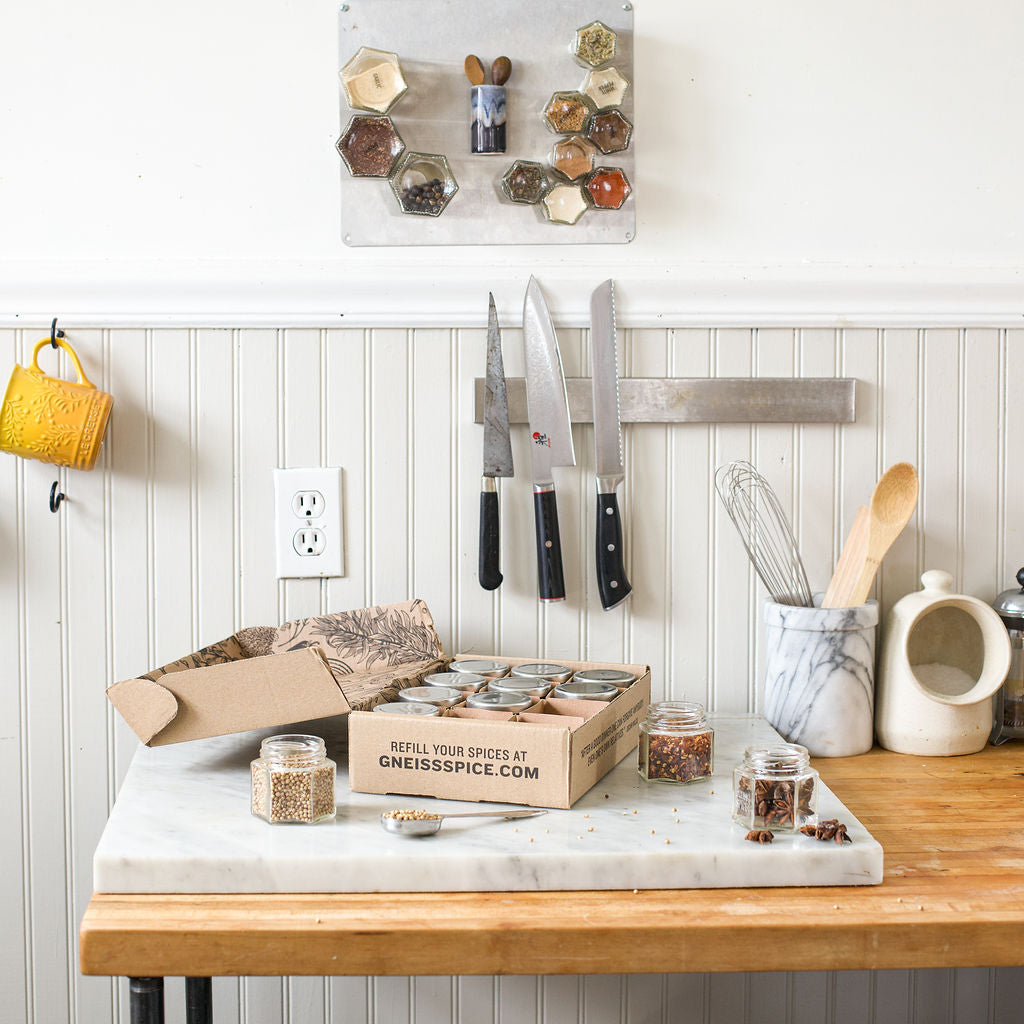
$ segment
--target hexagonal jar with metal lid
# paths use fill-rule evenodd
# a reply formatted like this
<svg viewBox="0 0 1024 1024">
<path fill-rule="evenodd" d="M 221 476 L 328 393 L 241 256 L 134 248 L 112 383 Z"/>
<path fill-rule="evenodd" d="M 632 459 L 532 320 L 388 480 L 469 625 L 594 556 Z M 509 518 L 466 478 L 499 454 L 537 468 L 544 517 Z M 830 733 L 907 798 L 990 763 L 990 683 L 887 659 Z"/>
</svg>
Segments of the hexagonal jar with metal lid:
<svg viewBox="0 0 1024 1024">
<path fill-rule="evenodd" d="M 577 184 L 562 183 L 554 186 L 543 198 L 542 203 L 546 217 L 551 223 L 569 225 L 575 224 L 586 211 L 588 205 L 581 188 Z"/>
<path fill-rule="evenodd" d="M 586 179 L 585 187 L 591 202 L 596 209 L 613 210 L 620 209 L 631 192 L 631 186 L 623 170 L 617 167 L 602 167 L 596 168 Z"/>
<path fill-rule="evenodd" d="M 621 111 L 615 109 L 595 114 L 590 123 L 586 132 L 587 138 L 606 154 L 623 151 L 629 146 L 633 129 L 632 124 Z"/>
<path fill-rule="evenodd" d="M 357 177 L 388 177 L 396 160 L 404 150 L 404 143 L 389 117 L 382 115 L 354 115 L 337 143 L 337 148 L 350 173 Z"/>
<path fill-rule="evenodd" d="M 350 108 L 385 114 L 408 89 L 397 53 L 362 46 L 338 73 Z"/>
<path fill-rule="evenodd" d="M 543 165 L 534 161 L 517 160 L 508 168 L 501 181 L 503 193 L 511 202 L 527 205 L 535 205 L 541 200 L 548 187 L 547 175 Z"/>
<path fill-rule="evenodd" d="M 571 136 L 554 143 L 550 158 L 550 162 L 553 169 L 568 180 L 573 181 L 588 173 L 592 169 L 594 156 L 596 152 L 595 148 L 581 136 Z"/>
<path fill-rule="evenodd" d="M 433 216 L 439 216 L 447 206 L 458 189 L 458 185 L 444 155 L 415 152 L 407 152 L 389 180 L 392 189 L 403 213 Z"/>
<path fill-rule="evenodd" d="M 578 92 L 573 91 L 555 92 L 543 110 L 543 118 L 548 128 L 556 134 L 574 134 L 583 132 L 593 111 L 593 107 L 589 98 Z"/>
<path fill-rule="evenodd" d="M 620 106 L 629 87 L 627 79 L 613 66 L 600 69 L 592 69 L 585 78 L 580 91 L 589 98 L 598 111 Z"/>
<path fill-rule="evenodd" d="M 617 47 L 617 37 L 615 32 L 601 21 L 595 20 L 577 30 L 572 43 L 572 53 L 577 62 L 584 66 L 596 68 L 608 63 L 615 58 Z"/>
</svg>

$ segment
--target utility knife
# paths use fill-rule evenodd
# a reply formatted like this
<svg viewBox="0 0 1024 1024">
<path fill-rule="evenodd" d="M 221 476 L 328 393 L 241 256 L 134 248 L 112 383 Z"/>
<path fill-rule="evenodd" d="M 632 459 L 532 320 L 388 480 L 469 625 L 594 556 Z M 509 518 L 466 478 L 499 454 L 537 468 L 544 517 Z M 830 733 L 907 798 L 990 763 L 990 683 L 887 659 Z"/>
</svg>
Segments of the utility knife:
<svg viewBox="0 0 1024 1024">
<path fill-rule="evenodd" d="M 604 610 L 612 609 L 633 591 L 624 568 L 621 519 L 616 490 L 624 479 L 618 379 L 618 368 L 613 280 L 603 282 L 592 294 L 590 306 L 591 316 L 590 330 L 597 495 L 596 570 L 599 593 Z"/>
<path fill-rule="evenodd" d="M 552 468 L 556 466 L 574 466 L 575 460 L 564 374 L 556 336 L 544 297 L 535 278 L 531 277 L 524 298 L 523 319 L 526 377 L 526 388 L 536 528 L 539 592 L 541 601 L 565 600 L 565 592 L 555 490 Z"/>
<path fill-rule="evenodd" d="M 483 470 L 480 499 L 480 520 L 478 576 L 481 587 L 489 591 L 495 590 L 503 580 L 500 568 L 499 498 L 496 477 L 513 477 L 513 466 L 505 381 L 499 328 L 493 294 L 489 294 L 487 358 L 484 401 Z"/>
</svg>

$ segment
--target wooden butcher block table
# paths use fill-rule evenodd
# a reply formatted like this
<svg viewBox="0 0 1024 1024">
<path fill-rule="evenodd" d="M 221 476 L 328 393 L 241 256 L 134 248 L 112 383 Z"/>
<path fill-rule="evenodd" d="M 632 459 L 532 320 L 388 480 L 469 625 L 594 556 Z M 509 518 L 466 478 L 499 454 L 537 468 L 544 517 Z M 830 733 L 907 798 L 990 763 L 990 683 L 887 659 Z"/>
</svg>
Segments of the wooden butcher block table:
<svg viewBox="0 0 1024 1024">
<path fill-rule="evenodd" d="M 93 895 L 80 927 L 82 973 L 131 976 L 133 983 L 162 982 L 163 976 L 203 976 L 188 989 L 197 1009 L 190 1020 L 207 1020 L 209 975 L 342 975 L 565 974 L 1024 966 L 1024 745 L 1015 741 L 971 756 L 928 759 L 878 750 L 856 758 L 815 760 L 823 779 L 881 843 L 885 853 L 884 883 L 876 886 L 559 892 L 217 895 Z"/>
</svg>

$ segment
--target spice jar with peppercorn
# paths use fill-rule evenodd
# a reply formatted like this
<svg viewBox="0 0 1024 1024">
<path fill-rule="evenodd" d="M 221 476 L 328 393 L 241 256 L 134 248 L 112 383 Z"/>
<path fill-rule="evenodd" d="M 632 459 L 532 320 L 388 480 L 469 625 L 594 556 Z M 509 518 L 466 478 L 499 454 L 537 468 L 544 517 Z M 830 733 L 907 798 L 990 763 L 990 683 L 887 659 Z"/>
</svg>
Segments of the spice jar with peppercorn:
<svg viewBox="0 0 1024 1024">
<path fill-rule="evenodd" d="M 707 722 L 703 704 L 686 701 L 655 702 L 649 705 L 646 718 L 639 726 L 639 749 L 638 772 L 647 782 L 688 783 L 710 778 L 713 771 L 713 730 Z"/>
<path fill-rule="evenodd" d="M 291 734 L 271 736 L 262 741 L 259 758 L 251 762 L 251 813 L 270 823 L 296 823 L 313 824 L 335 817 L 335 762 L 327 757 L 324 740 L 316 736 Z"/>
<path fill-rule="evenodd" d="M 811 767 L 808 749 L 797 744 L 780 743 L 769 746 L 745 748 L 742 764 L 733 770 L 733 819 L 747 829 L 765 829 L 775 832 L 795 832 L 816 820 L 819 773 Z"/>
</svg>

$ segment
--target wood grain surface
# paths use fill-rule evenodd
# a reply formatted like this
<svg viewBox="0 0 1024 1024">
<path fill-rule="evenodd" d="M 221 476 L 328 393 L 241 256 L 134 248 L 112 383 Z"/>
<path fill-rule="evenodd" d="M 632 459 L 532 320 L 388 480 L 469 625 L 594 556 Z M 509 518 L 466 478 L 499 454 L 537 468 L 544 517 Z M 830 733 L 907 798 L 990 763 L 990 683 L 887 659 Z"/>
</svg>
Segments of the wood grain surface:
<svg viewBox="0 0 1024 1024">
<path fill-rule="evenodd" d="M 870 887 L 572 892 L 290 895 L 94 895 L 84 915 L 80 936 L 82 973 L 109 975 L 350 975 L 567 974 L 1003 966 L 1024 965 L 1024 744 L 1017 742 L 966 757 L 924 759 L 875 750 L 862 757 L 815 762 L 827 782 L 883 844 L 886 860 L 884 884 Z"/>
</svg>

